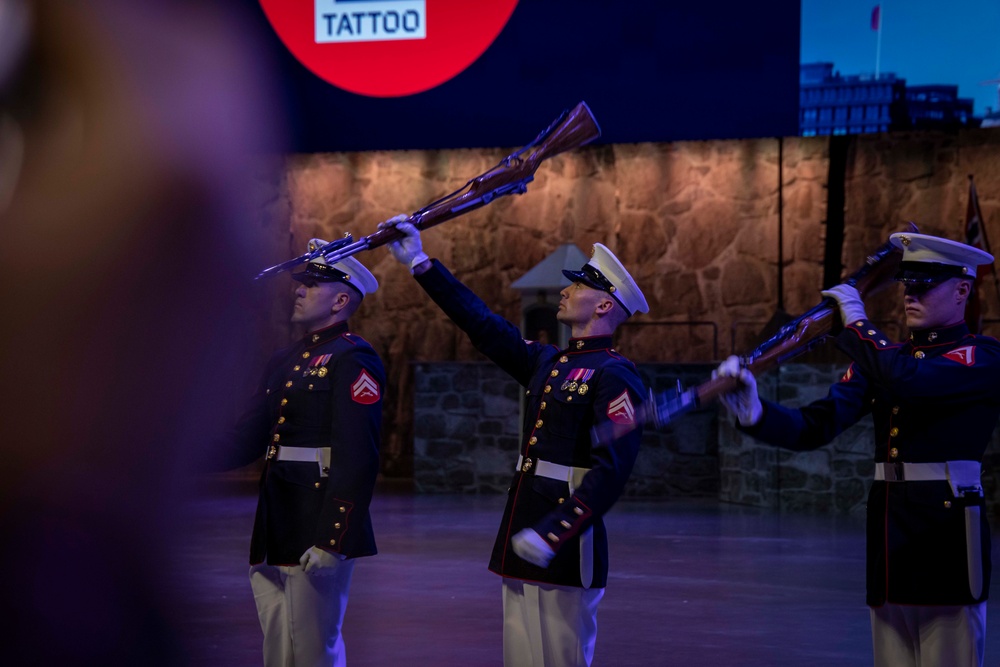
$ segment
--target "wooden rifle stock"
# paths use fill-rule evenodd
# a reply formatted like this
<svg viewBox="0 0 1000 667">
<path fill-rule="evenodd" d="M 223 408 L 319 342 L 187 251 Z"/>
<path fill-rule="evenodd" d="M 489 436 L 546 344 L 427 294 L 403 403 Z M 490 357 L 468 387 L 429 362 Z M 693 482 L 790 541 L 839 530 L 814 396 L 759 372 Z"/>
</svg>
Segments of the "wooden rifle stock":
<svg viewBox="0 0 1000 667">
<path fill-rule="evenodd" d="M 821 302 L 805 313 L 782 327 L 777 333 L 740 358 L 741 364 L 756 376 L 807 351 L 823 341 L 832 330 L 839 314 L 839 307 L 835 300 L 825 297 Z M 686 390 L 679 387 L 675 390 L 657 393 L 650 391 L 649 400 L 636 410 L 636 423 L 662 428 L 679 416 L 697 407 L 710 405 L 722 395 L 738 389 L 738 380 L 733 377 L 716 377 Z M 864 298 L 875 293 L 890 283 L 898 268 L 903 253 L 887 241 L 866 258 L 865 264 L 842 282 L 854 286 Z M 595 443 L 607 441 L 622 434 L 622 426 L 607 423 L 594 428 L 592 434 Z M 918 232 L 916 225 L 908 223 L 908 233 Z"/>
<path fill-rule="evenodd" d="M 600 129 L 586 102 L 580 102 L 576 107 L 563 113 L 531 143 L 500 161 L 498 165 L 467 182 L 465 186 L 411 214 L 405 221 L 411 223 L 419 230 L 424 230 L 485 205 L 500 196 L 524 193 L 536 170 L 543 161 L 561 153 L 587 144 L 600 136 Z M 299 257 L 266 269 L 259 274 L 257 279 L 284 271 L 322 255 L 331 264 L 361 251 L 373 249 L 402 238 L 403 234 L 390 225 L 356 241 L 350 236 L 331 242 Z"/>
</svg>

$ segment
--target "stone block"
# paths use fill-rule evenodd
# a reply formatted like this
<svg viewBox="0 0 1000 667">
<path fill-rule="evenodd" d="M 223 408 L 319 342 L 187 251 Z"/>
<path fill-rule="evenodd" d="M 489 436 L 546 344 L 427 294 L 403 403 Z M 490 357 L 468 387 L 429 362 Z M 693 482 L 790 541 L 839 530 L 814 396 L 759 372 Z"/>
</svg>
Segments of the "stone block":
<svg viewBox="0 0 1000 667">
<path fill-rule="evenodd" d="M 446 433 L 446 421 L 443 414 L 425 414 L 419 421 L 414 424 L 414 434 L 416 438 L 433 439 L 445 437 Z"/>
<path fill-rule="evenodd" d="M 451 460 L 461 454 L 465 451 L 465 446 L 462 441 L 449 439 L 433 439 L 425 442 L 423 460 L 432 467 L 437 467 L 440 465 L 451 465 Z"/>
</svg>

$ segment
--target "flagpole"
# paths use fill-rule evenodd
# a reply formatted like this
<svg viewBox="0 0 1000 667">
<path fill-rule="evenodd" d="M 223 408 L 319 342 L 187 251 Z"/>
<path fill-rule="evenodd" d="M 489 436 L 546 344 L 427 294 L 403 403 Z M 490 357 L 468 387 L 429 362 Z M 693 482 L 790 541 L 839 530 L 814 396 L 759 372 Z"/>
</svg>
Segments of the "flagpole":
<svg viewBox="0 0 1000 667">
<path fill-rule="evenodd" d="M 979 205 L 978 194 L 975 189 L 973 174 L 969 174 L 968 177 L 970 185 L 970 198 L 972 198 L 974 205 L 974 215 L 979 219 L 979 224 L 980 234 L 983 240 L 984 250 L 992 255 L 993 254 L 989 243 L 985 222 Z M 999 303 L 1000 301 L 1000 277 L 994 266 L 992 272 L 993 280 Z"/>
</svg>

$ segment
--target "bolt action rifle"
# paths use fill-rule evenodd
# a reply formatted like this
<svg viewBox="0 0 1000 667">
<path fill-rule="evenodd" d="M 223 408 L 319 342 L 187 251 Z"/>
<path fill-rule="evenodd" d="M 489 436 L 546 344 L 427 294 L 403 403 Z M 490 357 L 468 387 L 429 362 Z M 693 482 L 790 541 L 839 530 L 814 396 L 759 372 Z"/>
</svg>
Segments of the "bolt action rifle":
<svg viewBox="0 0 1000 667">
<path fill-rule="evenodd" d="M 740 358 L 740 365 L 756 376 L 817 346 L 832 332 L 839 313 L 839 307 L 834 299 L 824 298 L 821 302 L 794 320 L 783 326 L 774 335 Z M 675 389 L 657 393 L 651 390 L 647 401 L 636 410 L 635 424 L 663 428 L 680 416 L 696 408 L 709 405 L 722 395 L 738 388 L 739 380 L 734 377 L 715 377 L 703 383 L 685 390 L 680 385 Z M 887 241 L 866 258 L 865 264 L 842 282 L 854 286 L 863 298 L 876 292 L 890 283 L 898 269 L 903 253 Z M 634 426 L 606 422 L 591 429 L 594 444 L 611 441 L 630 431 Z M 906 232 L 917 233 L 917 227 L 911 221 Z"/>
<path fill-rule="evenodd" d="M 524 193 L 535 172 L 542 161 L 566 151 L 585 145 L 600 136 L 600 129 L 586 102 L 580 102 L 577 106 L 564 112 L 529 144 L 501 160 L 498 165 L 467 182 L 462 188 L 430 204 L 410 215 L 406 220 L 420 231 L 488 204 L 499 196 Z M 354 242 L 350 233 L 343 238 L 330 242 L 294 259 L 276 265 L 259 272 L 257 279 L 279 273 L 322 256 L 331 264 L 362 251 L 370 250 L 402 238 L 403 234 L 393 227 L 387 227 Z"/>
</svg>

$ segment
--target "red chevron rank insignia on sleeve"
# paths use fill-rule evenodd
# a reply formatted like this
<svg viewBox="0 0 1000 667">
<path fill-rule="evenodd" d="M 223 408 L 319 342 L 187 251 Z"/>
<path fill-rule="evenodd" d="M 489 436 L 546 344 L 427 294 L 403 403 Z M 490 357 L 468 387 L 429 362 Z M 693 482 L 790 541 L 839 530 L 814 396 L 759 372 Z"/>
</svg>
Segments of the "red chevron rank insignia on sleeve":
<svg viewBox="0 0 1000 667">
<path fill-rule="evenodd" d="M 852 363 L 842 377 L 841 376 L 840 382 L 846 382 L 851 380 L 854 374 L 854 364 Z"/>
<path fill-rule="evenodd" d="M 380 390 L 378 382 L 367 373 L 363 368 L 357 379 L 351 385 L 352 399 L 356 402 L 362 404 L 372 404 L 376 402 L 380 399 Z"/>
<path fill-rule="evenodd" d="M 634 424 L 634 409 L 626 389 L 622 394 L 609 403 L 607 411 L 607 415 L 613 422 L 621 424 Z"/>
<path fill-rule="evenodd" d="M 970 345 L 954 349 L 943 355 L 944 357 L 962 364 L 966 366 L 973 366 L 975 362 L 974 357 L 975 347 Z"/>
</svg>

